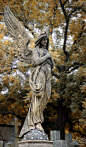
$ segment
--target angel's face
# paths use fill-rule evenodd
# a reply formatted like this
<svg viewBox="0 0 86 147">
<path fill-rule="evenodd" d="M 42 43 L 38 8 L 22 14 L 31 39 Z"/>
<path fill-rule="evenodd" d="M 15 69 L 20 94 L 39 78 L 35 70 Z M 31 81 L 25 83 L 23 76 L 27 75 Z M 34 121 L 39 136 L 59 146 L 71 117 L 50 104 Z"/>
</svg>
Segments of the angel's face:
<svg viewBox="0 0 86 147">
<path fill-rule="evenodd" d="M 42 46 L 46 46 L 48 41 L 47 37 L 43 37 L 42 41 L 41 39 L 41 44 Z"/>
</svg>

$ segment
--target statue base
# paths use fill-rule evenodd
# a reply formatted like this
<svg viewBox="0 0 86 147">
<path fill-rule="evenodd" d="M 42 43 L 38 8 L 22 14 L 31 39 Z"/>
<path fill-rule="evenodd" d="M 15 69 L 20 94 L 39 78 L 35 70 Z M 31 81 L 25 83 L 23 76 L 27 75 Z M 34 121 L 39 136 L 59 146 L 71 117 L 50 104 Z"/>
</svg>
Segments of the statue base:
<svg viewBox="0 0 86 147">
<path fill-rule="evenodd" d="M 18 143 L 18 147 L 53 147 L 53 141 L 41 140 L 27 140 L 25 141 L 19 141 Z"/>
<path fill-rule="evenodd" d="M 22 141 L 31 140 L 48 140 L 48 135 L 44 132 L 40 131 L 36 129 L 32 130 L 26 134 L 24 136 L 22 140 Z"/>
</svg>

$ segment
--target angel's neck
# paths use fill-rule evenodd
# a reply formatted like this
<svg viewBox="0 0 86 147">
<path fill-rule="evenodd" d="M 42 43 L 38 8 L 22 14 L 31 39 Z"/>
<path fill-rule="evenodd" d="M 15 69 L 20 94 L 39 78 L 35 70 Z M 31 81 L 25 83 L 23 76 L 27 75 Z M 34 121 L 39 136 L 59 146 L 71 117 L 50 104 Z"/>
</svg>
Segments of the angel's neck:
<svg viewBox="0 0 86 147">
<path fill-rule="evenodd" d="M 46 49 L 46 45 L 42 45 L 41 48 Z"/>
<path fill-rule="evenodd" d="M 39 48 L 39 50 L 44 52 L 48 52 L 48 50 L 47 49 L 42 47 L 43 48 Z"/>
<path fill-rule="evenodd" d="M 44 48 L 43 46 L 41 47 L 38 46 L 36 47 L 39 51 L 48 52 L 47 48 L 46 50 L 46 45 Z"/>
</svg>

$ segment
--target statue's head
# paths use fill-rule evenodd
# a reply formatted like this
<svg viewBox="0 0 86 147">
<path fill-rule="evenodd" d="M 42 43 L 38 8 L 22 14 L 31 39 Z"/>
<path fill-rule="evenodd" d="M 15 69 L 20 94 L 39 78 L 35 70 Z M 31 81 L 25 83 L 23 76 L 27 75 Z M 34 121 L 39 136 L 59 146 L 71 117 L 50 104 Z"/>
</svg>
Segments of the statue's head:
<svg viewBox="0 0 86 147">
<path fill-rule="evenodd" d="M 47 50 L 48 50 L 49 43 L 49 39 L 48 34 L 49 36 L 49 30 L 50 26 L 48 26 L 44 32 L 45 33 L 41 33 L 38 37 L 35 43 L 35 47 L 38 46 L 39 46 L 41 49 L 44 45 Z"/>
<path fill-rule="evenodd" d="M 38 46 L 41 48 L 43 48 L 41 47 L 45 45 L 47 50 L 48 50 L 49 42 L 49 38 L 47 34 L 45 33 L 47 32 L 40 34 L 37 39 L 35 43 L 35 47 Z"/>
</svg>

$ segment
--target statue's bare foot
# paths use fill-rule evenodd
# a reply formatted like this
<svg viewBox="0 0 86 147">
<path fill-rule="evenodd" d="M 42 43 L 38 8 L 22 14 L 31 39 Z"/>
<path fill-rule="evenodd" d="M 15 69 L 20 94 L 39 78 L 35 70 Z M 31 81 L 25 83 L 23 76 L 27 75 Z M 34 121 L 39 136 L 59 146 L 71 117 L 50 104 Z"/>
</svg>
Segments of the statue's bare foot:
<svg viewBox="0 0 86 147">
<path fill-rule="evenodd" d="M 43 132 L 44 130 L 41 125 L 41 123 L 37 123 L 36 125 L 36 129 L 38 129 L 38 130 Z"/>
</svg>

